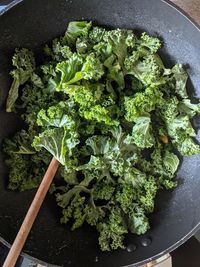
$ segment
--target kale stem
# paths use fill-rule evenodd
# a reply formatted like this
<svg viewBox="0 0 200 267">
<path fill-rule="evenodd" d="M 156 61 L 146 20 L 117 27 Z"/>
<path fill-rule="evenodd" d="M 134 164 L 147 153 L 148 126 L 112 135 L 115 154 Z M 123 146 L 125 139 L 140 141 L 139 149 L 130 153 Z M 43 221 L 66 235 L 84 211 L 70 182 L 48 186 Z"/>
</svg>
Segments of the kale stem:
<svg viewBox="0 0 200 267">
<path fill-rule="evenodd" d="M 96 206 L 94 202 L 93 193 L 94 189 L 91 189 L 91 191 L 90 202 L 93 208 L 96 209 Z"/>
<path fill-rule="evenodd" d="M 75 188 L 80 189 L 85 192 L 90 194 L 91 192 L 91 190 L 86 188 L 85 186 L 80 185 L 76 185 Z"/>
</svg>

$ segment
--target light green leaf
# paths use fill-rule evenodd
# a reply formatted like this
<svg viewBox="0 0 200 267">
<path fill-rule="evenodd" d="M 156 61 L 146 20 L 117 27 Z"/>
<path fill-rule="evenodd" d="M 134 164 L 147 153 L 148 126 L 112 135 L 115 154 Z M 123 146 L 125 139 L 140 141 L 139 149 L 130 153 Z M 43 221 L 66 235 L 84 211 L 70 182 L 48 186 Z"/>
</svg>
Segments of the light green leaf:
<svg viewBox="0 0 200 267">
<path fill-rule="evenodd" d="M 68 157 L 71 155 L 72 151 L 76 146 L 79 142 L 77 134 L 71 132 L 70 133 L 68 129 L 64 128 L 56 128 L 52 129 L 48 129 L 43 132 L 34 138 L 32 145 L 38 152 L 41 148 L 44 148 L 63 165 L 67 164 Z"/>
<path fill-rule="evenodd" d="M 172 73 L 174 74 L 174 78 L 176 83 L 175 86 L 175 90 L 178 95 L 183 98 L 187 98 L 188 96 L 186 88 L 186 84 L 188 79 L 188 75 L 181 64 L 176 64 L 172 69 Z"/>
<path fill-rule="evenodd" d="M 179 164 L 179 162 L 180 162 L 178 157 L 173 153 L 168 151 L 169 150 L 166 150 L 164 155 L 163 162 L 164 166 L 168 172 L 169 172 L 173 175 L 174 175 L 178 168 Z"/>
<path fill-rule="evenodd" d="M 130 137 L 126 139 L 126 142 L 136 144 L 138 147 L 143 148 L 148 148 L 152 147 L 155 143 L 155 139 L 152 130 L 151 120 L 150 117 L 140 117 L 134 122 L 136 123 L 133 127 L 131 136 L 128 136 Z"/>
</svg>

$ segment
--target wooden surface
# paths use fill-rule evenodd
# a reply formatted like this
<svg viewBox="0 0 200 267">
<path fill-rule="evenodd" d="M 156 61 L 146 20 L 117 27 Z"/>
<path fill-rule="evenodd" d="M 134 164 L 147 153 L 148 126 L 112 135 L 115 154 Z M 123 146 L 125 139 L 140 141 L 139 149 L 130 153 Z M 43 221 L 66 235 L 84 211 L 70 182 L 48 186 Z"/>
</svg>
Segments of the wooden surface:
<svg viewBox="0 0 200 267">
<path fill-rule="evenodd" d="M 171 253 L 172 259 L 173 264 L 171 265 L 174 267 L 199 267 L 200 265 L 200 243 L 193 237 L 190 239 L 180 247 Z"/>
<path fill-rule="evenodd" d="M 172 2 L 179 6 L 180 7 L 186 12 L 200 25 L 200 0 L 171 0 L 171 2 Z"/>
</svg>

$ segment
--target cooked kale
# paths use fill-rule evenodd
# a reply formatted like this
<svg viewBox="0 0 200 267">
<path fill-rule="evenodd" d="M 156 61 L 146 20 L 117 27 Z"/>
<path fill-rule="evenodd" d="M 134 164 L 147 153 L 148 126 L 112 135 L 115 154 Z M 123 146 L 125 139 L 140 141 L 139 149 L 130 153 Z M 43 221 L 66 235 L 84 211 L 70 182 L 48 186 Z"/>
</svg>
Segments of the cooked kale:
<svg viewBox="0 0 200 267">
<path fill-rule="evenodd" d="M 13 59 L 14 70 L 10 73 L 14 78 L 7 100 L 7 112 L 15 111 L 20 113 L 26 124 L 26 128 L 15 134 L 13 138 L 4 141 L 4 150 L 7 156 L 6 162 L 10 169 L 9 182 L 9 189 L 21 191 L 37 187 L 48 165 L 51 155 L 57 159 L 61 164 L 50 191 L 55 195 L 58 205 L 62 210 L 61 223 L 73 222 L 72 230 L 82 226 L 85 221 L 99 231 L 99 243 L 102 251 L 123 248 L 125 235 L 129 232 L 140 235 L 146 232 L 150 226 L 147 214 L 154 212 L 155 198 L 158 190 L 162 188 L 171 189 L 177 185 L 175 174 L 179 165 L 179 159 L 174 151 L 178 151 L 179 155 L 186 156 L 200 153 L 200 146 L 194 141 L 195 133 L 190 121 L 193 116 L 200 112 L 200 104 L 192 104 L 188 97 L 186 86 L 188 76 L 182 65 L 178 64 L 167 70 L 157 52 L 161 45 L 160 40 L 145 33 L 138 37 L 132 30 L 121 29 L 109 30 L 99 27 L 94 27 L 91 22 L 83 21 L 69 22 L 66 33 L 62 36 L 53 40 L 51 44 L 44 47 L 44 60 L 42 65 L 37 66 L 32 52 L 25 49 L 16 49 Z"/>
</svg>

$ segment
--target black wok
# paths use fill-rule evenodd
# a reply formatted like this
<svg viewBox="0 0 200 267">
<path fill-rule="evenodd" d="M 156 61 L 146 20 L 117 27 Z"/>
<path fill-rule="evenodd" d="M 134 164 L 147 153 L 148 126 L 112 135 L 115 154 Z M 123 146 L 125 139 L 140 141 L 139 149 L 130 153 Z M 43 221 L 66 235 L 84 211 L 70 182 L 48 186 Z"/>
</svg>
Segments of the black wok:
<svg viewBox="0 0 200 267">
<path fill-rule="evenodd" d="M 160 53 L 166 65 L 170 66 L 175 62 L 186 64 L 191 79 L 187 85 L 192 98 L 200 97 L 200 29 L 177 9 L 166 1 L 156 0 L 37 0 L 24 0 L 19 3 L 0 16 L 0 140 L 12 134 L 23 125 L 16 115 L 4 113 L 4 105 L 10 83 L 9 75 L 11 56 L 15 47 L 27 47 L 33 49 L 40 62 L 40 50 L 42 45 L 54 37 L 63 33 L 69 21 L 82 19 L 91 20 L 98 24 L 113 27 L 135 28 L 139 31 L 144 30 L 151 34 L 160 36 L 165 45 Z M 151 228 L 144 236 L 137 236 L 129 235 L 126 241 L 127 249 L 103 253 L 99 250 L 96 231 L 86 225 L 82 229 L 72 232 L 65 226 L 59 224 L 59 212 L 52 196 L 48 196 L 37 219 L 24 249 L 24 253 L 46 262 L 63 266 L 84 267 L 97 266 L 110 267 L 127 266 L 137 266 L 149 261 L 171 251 L 188 239 L 198 228 L 200 223 L 200 155 L 184 158 L 180 169 L 177 175 L 179 186 L 174 191 L 160 192 L 157 198 L 155 212 L 150 216 Z M 34 191 L 21 193 L 6 191 L 7 177 L 7 170 L 3 162 L 3 154 L 0 158 L 0 236 L 9 243 L 12 243 L 34 194 Z M 198 129 L 200 122 L 197 117 L 193 122 Z"/>
</svg>

